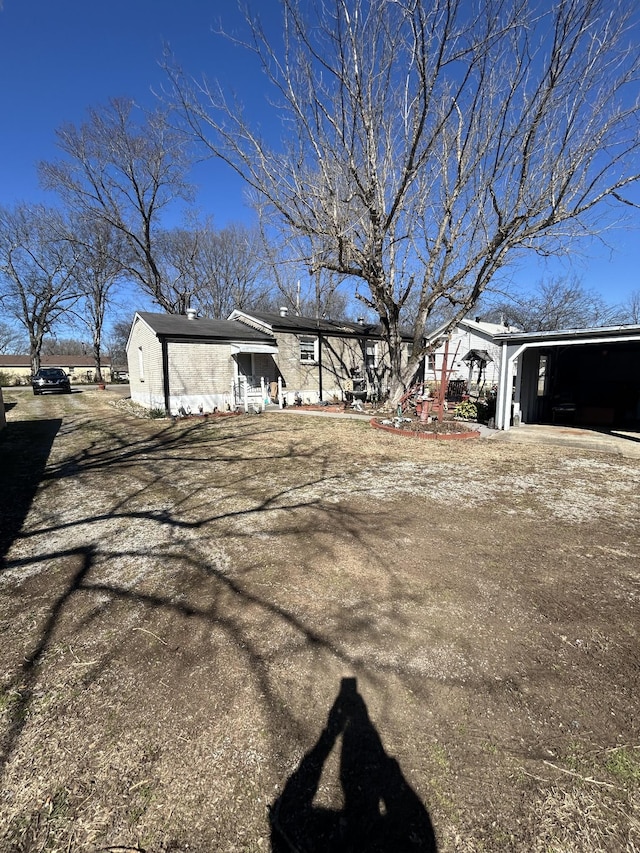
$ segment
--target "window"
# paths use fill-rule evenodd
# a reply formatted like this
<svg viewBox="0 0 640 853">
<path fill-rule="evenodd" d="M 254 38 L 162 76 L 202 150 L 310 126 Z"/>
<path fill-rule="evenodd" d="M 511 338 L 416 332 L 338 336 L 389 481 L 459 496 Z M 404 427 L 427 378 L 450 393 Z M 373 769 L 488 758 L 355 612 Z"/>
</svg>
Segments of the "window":
<svg viewBox="0 0 640 853">
<path fill-rule="evenodd" d="M 302 336 L 299 338 L 300 348 L 300 362 L 312 363 L 318 361 L 318 353 L 317 349 L 318 343 L 317 338 L 310 336 Z"/>
<path fill-rule="evenodd" d="M 431 371 L 435 373 L 436 369 L 436 356 L 433 352 L 428 354 L 427 359 L 427 367 L 428 371 Z"/>
<path fill-rule="evenodd" d="M 144 368 L 143 353 L 143 349 L 141 345 L 138 349 L 138 357 L 139 375 L 139 379 L 142 383 L 144 380 Z"/>
<path fill-rule="evenodd" d="M 376 368 L 378 361 L 378 346 L 376 342 L 371 341 L 367 341 L 366 346 L 366 355 L 365 364 L 367 369 L 372 370 Z"/>
<path fill-rule="evenodd" d="M 546 384 L 548 360 L 548 355 L 540 355 L 539 358 L 538 377 L 537 390 L 537 396 L 544 396 L 546 388 Z"/>
</svg>

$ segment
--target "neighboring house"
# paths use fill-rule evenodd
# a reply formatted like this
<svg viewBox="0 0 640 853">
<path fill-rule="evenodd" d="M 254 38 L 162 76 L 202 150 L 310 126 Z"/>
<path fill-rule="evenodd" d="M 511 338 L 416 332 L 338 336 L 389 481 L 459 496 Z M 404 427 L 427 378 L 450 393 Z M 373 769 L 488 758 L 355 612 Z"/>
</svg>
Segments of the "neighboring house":
<svg viewBox="0 0 640 853">
<path fill-rule="evenodd" d="M 254 358 L 251 364 L 246 359 L 246 369 L 250 374 L 268 377 L 269 382 L 283 386 L 287 404 L 292 405 L 297 398 L 306 403 L 341 401 L 355 397 L 361 399 L 380 399 L 387 394 L 389 379 L 389 357 L 381 326 L 360 321 L 352 322 L 300 317 L 283 308 L 277 313 L 235 309 L 228 318 L 271 336 L 276 340 L 277 351 L 270 360 Z M 408 361 L 412 338 L 410 334 L 403 333 L 403 361 Z"/>
<path fill-rule="evenodd" d="M 501 349 L 499 385 L 497 399 L 496 428 L 505 429 L 521 424 L 552 423 L 607 428 L 618 427 L 640 429 L 640 325 L 621 326 L 545 332 L 513 332 L 495 335 L 495 342 Z"/>
<path fill-rule="evenodd" d="M 95 362 L 91 356 L 56 355 L 51 356 L 43 355 L 41 359 L 41 367 L 61 367 L 69 376 L 71 381 L 76 383 L 91 382 L 95 381 Z M 30 356 L 25 355 L 0 355 L 0 373 L 9 378 L 12 385 L 29 384 L 32 373 Z M 109 357 L 104 357 L 101 362 L 102 376 L 105 382 L 111 381 L 111 361 Z"/>
<path fill-rule="evenodd" d="M 480 394 L 491 389 L 499 381 L 501 346 L 495 342 L 495 335 L 510 332 L 509 326 L 482 321 L 480 318 L 471 319 L 467 318 L 460 321 L 446 337 L 441 337 L 446 326 L 441 326 L 428 334 L 428 340 L 438 344 L 425 358 L 425 383 L 440 382 L 446 353 L 447 363 L 447 373 L 450 381 L 464 381 L 468 390 L 475 394 Z"/>
<path fill-rule="evenodd" d="M 146 408 L 163 410 L 172 414 L 223 411 L 251 405 L 263 406 L 269 389 L 257 379 L 251 370 L 254 365 L 266 363 L 277 352 L 275 339 L 269 335 L 234 321 L 199 319 L 193 310 L 187 316 L 141 312 L 135 314 L 126 348 L 131 399 Z"/>
</svg>

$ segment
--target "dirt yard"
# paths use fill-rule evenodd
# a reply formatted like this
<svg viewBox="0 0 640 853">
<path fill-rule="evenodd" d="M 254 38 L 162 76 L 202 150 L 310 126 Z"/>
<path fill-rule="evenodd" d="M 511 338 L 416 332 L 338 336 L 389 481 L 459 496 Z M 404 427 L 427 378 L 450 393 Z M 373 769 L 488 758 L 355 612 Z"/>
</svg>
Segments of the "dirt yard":
<svg viewBox="0 0 640 853">
<path fill-rule="evenodd" d="M 0 687 L 1 750 L 0 849 L 4 851 L 269 851 L 307 853 L 314 851 L 528 851 L 553 853 L 640 850 L 640 562 L 640 461 L 586 450 L 486 440 L 447 442 L 409 440 L 371 429 L 367 423 L 281 413 L 179 422 L 141 420 L 114 406 L 115 394 L 95 391 L 36 398 L 27 389 L 5 392 L 8 426 L 0 436 Z"/>
</svg>

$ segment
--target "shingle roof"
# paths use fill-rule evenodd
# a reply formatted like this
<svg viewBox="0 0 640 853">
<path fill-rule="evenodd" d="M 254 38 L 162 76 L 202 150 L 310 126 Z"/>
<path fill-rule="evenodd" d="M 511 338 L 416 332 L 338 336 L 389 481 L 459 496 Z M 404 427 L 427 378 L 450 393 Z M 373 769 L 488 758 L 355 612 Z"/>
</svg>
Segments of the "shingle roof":
<svg viewBox="0 0 640 853">
<path fill-rule="evenodd" d="M 231 316 L 242 322 L 254 319 L 276 331 L 287 331 L 301 333 L 307 332 L 314 333 L 322 332 L 336 336 L 383 337 L 383 329 L 380 323 L 376 324 L 313 318 L 298 316 L 290 313 L 284 316 L 278 313 L 248 310 L 246 311 L 234 311 Z M 401 335 L 407 339 L 412 339 L 412 335 L 406 330 L 402 330 Z"/>
<path fill-rule="evenodd" d="M 268 334 L 233 321 L 225 320 L 214 320 L 202 318 L 190 319 L 183 315 L 178 315 L 144 312 L 138 312 L 138 316 L 160 337 L 189 339 L 261 341 L 275 343 L 273 337 Z"/>
</svg>

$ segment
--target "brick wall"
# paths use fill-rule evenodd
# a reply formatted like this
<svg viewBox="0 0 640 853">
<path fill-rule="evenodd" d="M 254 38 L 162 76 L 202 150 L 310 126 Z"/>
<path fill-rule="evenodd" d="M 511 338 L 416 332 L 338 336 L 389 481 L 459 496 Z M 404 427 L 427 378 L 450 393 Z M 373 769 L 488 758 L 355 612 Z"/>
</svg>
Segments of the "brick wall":
<svg viewBox="0 0 640 853">
<path fill-rule="evenodd" d="M 164 407 L 161 345 L 154 332 L 141 319 L 136 318 L 127 351 L 131 399 L 138 404 L 150 409 Z"/>
<path fill-rule="evenodd" d="M 365 339 L 322 336 L 322 354 L 321 352 L 323 394 L 324 400 L 330 400 L 334 395 L 342 400 L 345 380 L 350 379 L 353 371 L 364 375 L 365 357 Z M 315 403 L 319 387 L 318 364 L 300 362 L 300 337 L 291 333 L 277 333 L 278 354 L 275 360 L 286 384 L 287 392 L 292 393 L 298 390 L 304 398 L 311 397 Z M 376 377 L 385 390 L 388 373 L 388 350 L 384 341 L 376 341 Z M 408 360 L 408 348 L 403 345 L 403 360 Z"/>
<path fill-rule="evenodd" d="M 234 377 L 234 365 L 230 345 L 225 343 L 169 343 L 168 348 L 169 374 L 172 396 L 196 394 L 229 394 Z"/>
</svg>

